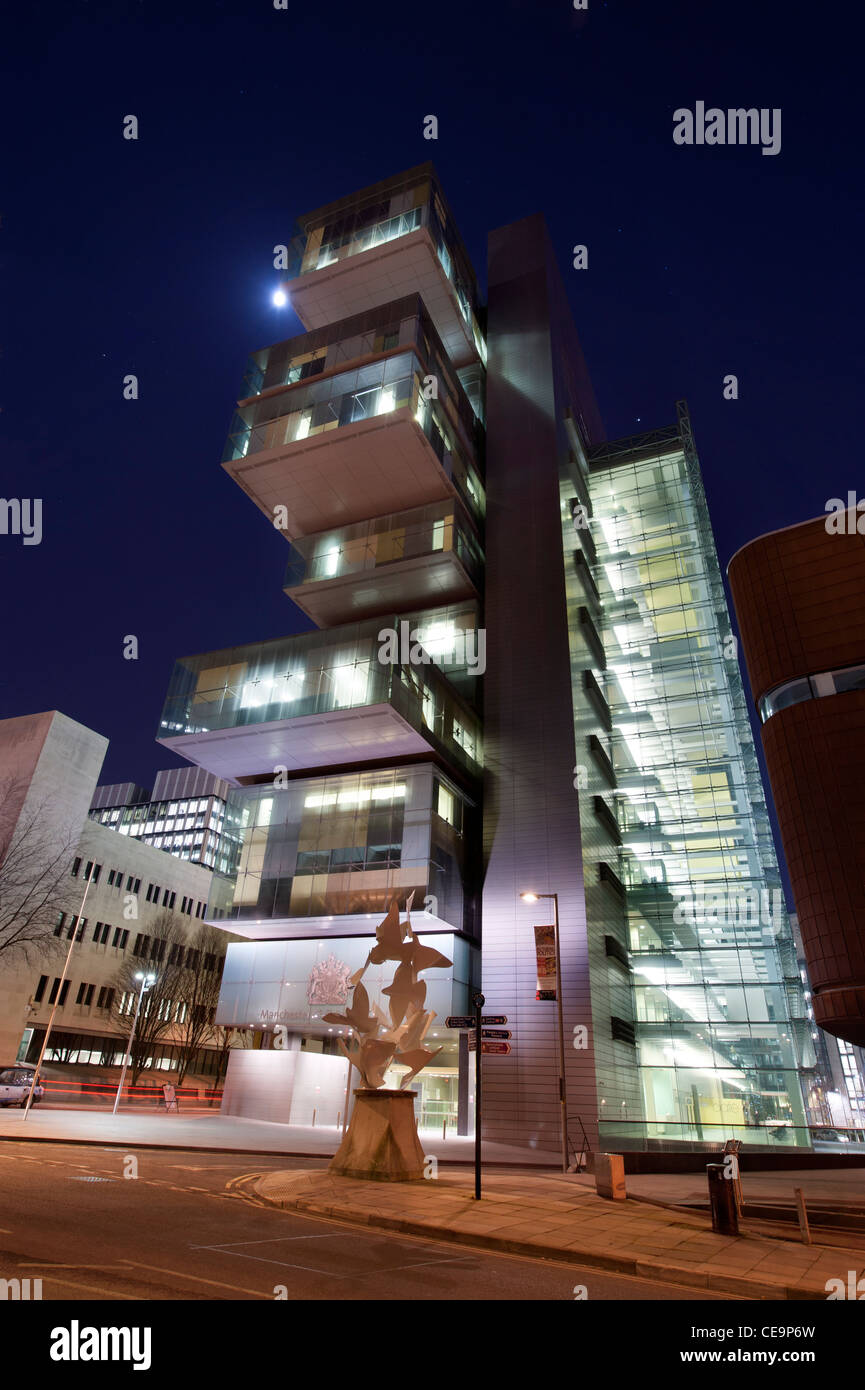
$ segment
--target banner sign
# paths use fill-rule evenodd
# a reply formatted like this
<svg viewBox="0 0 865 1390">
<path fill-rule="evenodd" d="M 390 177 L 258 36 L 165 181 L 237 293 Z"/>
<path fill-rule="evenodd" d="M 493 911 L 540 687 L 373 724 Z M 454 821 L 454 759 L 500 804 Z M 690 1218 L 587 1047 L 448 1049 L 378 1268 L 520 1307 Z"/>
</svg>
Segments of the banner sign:
<svg viewBox="0 0 865 1390">
<path fill-rule="evenodd" d="M 534 926 L 537 963 L 537 983 L 536 1000 L 556 1001 L 556 964 L 555 927 L 552 925 Z"/>
</svg>

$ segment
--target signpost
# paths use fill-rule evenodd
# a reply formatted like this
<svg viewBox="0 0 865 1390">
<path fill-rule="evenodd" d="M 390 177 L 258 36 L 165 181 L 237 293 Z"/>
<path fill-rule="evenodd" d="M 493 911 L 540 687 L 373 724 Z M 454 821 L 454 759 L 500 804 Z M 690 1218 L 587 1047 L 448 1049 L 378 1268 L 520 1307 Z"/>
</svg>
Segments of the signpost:
<svg viewBox="0 0 865 1390">
<path fill-rule="evenodd" d="M 476 1056 L 475 1070 L 476 1074 L 475 1145 L 475 1200 L 481 1200 L 481 1075 L 482 1069 L 480 1056 Z M 475 1028 L 475 1047 L 478 1054 L 482 1052 L 482 1011 L 485 1001 L 483 994 L 477 993 L 474 997 L 473 1001 L 475 1008 L 474 1024 Z"/>
<path fill-rule="evenodd" d="M 467 1029 L 473 1029 L 476 1025 L 476 1016 L 448 1016 L 445 1021 L 445 1026 L 450 1029 L 462 1030 Z M 482 1026 L 507 1024 L 508 1020 L 505 1015 L 488 1015 L 481 1018 Z"/>
<path fill-rule="evenodd" d="M 507 1055 L 511 1050 L 510 1044 L 511 1032 L 495 1026 L 507 1024 L 508 1018 L 504 1015 L 481 1015 L 485 1000 L 482 994 L 473 995 L 475 1011 L 474 1016 L 447 1016 L 445 1026 L 450 1029 L 461 1030 L 472 1030 L 468 1040 L 469 1051 L 482 1054 Z M 475 1132 L 475 1200 L 481 1200 L 481 1063 L 478 1057 L 476 1063 Z"/>
</svg>

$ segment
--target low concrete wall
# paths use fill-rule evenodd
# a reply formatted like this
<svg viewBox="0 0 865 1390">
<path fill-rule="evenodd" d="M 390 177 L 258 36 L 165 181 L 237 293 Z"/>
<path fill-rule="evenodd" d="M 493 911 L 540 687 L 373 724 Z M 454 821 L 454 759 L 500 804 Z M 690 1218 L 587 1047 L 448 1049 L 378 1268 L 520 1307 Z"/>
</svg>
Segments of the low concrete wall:
<svg viewBox="0 0 865 1390">
<path fill-rule="evenodd" d="M 230 1053 L 221 1109 L 222 1114 L 294 1125 L 312 1125 L 314 1111 L 316 1124 L 336 1126 L 338 1117 L 344 1117 L 347 1073 L 347 1061 L 335 1055 L 301 1051 L 233 1049 Z"/>
</svg>

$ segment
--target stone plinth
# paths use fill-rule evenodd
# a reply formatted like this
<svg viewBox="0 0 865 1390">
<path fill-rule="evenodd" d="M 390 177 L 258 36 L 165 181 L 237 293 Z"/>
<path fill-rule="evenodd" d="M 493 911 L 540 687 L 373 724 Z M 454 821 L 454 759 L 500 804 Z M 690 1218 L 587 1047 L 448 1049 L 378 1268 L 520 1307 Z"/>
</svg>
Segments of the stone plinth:
<svg viewBox="0 0 865 1390">
<path fill-rule="evenodd" d="M 411 1181 L 423 1179 L 424 1154 L 418 1138 L 414 1112 L 414 1092 L 389 1089 L 363 1089 L 354 1090 L 355 1106 L 347 1132 L 327 1171 L 335 1175 L 387 1182 Z"/>
</svg>

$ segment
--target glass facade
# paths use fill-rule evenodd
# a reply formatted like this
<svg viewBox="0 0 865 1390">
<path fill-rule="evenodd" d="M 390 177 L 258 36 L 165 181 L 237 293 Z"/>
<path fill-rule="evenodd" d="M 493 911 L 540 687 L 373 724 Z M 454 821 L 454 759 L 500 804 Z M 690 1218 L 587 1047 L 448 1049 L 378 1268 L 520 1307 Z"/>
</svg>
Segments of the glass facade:
<svg viewBox="0 0 865 1390">
<path fill-rule="evenodd" d="M 482 311 L 474 273 L 442 194 L 428 166 L 420 166 L 394 179 L 388 180 L 301 219 L 301 234 L 295 241 L 296 260 L 289 270 L 292 277 L 304 276 L 424 229 L 432 241 L 439 262 L 452 287 L 476 350 L 482 361 L 486 361 L 486 347 L 481 323 Z"/>
<path fill-rule="evenodd" d="M 591 519 L 572 525 L 574 483 L 563 489 L 577 749 L 585 749 L 583 826 L 587 909 L 595 945 L 591 964 L 593 1011 L 600 1001 L 613 1017 L 612 1043 L 598 1058 L 601 1140 L 640 1146 L 647 1140 L 716 1141 L 735 1136 L 753 1143 L 806 1144 L 808 1140 L 798 1069 L 814 1063 L 799 975 L 698 464 L 674 429 L 654 443 L 638 438 L 590 451 Z"/>
<path fill-rule="evenodd" d="M 284 582 L 284 588 L 376 570 L 402 561 L 440 554 L 455 554 L 475 588 L 482 584 L 483 555 L 473 527 L 460 506 L 452 501 L 444 501 L 358 523 L 293 542 Z"/>
<path fill-rule="evenodd" d="M 91 809 L 88 817 L 111 829 L 183 859 L 224 873 L 229 872 L 235 867 L 240 842 L 239 823 L 234 812 L 220 797 L 203 796 Z"/>
<path fill-rule="evenodd" d="M 262 350 L 251 358 L 244 379 L 244 395 L 233 420 L 223 455 L 223 464 L 372 419 L 404 410 L 419 426 L 470 512 L 478 519 L 484 514 L 483 430 L 418 296 L 411 296 Z"/>
<path fill-rule="evenodd" d="M 394 897 L 401 903 L 412 893 L 420 922 L 424 911 L 473 936 L 478 930 L 477 868 L 471 850 L 477 806 L 453 783 L 428 763 L 293 781 L 286 787 L 263 786 L 231 793 L 228 807 L 240 824 L 241 845 L 235 872 L 215 879 L 207 916 L 216 919 L 252 920 L 294 918 L 302 931 L 304 918 L 372 913 L 376 925 Z"/>
<path fill-rule="evenodd" d="M 443 609 L 413 617 L 400 614 L 348 626 L 183 658 L 175 664 L 158 735 L 165 742 L 176 734 L 202 733 L 388 703 L 436 749 L 472 775 L 478 775 L 481 761 L 480 719 L 455 686 L 463 671 L 460 652 L 454 650 L 455 664 L 448 680 L 435 662 L 444 663 L 456 633 L 473 627 L 471 606 L 460 610 Z M 386 628 L 399 636 L 403 623 L 433 659 L 425 663 L 410 660 L 410 648 L 399 663 L 382 662 L 379 633 Z M 475 678 L 469 672 L 462 683 L 466 692 Z"/>
</svg>

